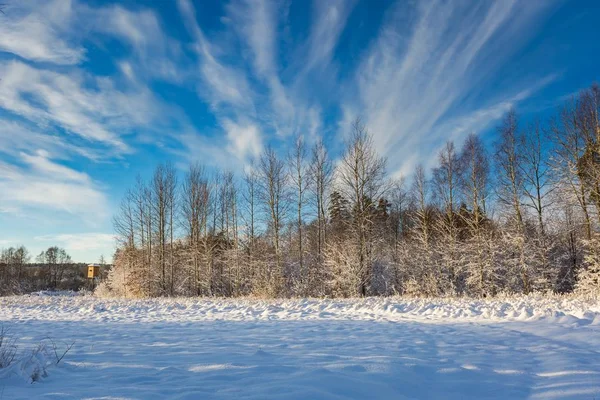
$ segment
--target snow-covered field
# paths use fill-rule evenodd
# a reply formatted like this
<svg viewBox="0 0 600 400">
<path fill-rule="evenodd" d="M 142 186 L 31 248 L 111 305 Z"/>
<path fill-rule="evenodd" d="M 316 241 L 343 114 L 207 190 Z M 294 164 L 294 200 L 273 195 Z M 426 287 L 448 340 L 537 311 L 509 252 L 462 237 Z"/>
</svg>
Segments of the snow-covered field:
<svg viewBox="0 0 600 400">
<path fill-rule="evenodd" d="M 22 350 L 53 338 L 59 350 L 72 341 L 76 343 L 59 365 L 49 366 L 47 376 L 32 384 L 28 380 L 30 364 L 18 363 L 0 372 L 0 399 L 164 399 L 236 399 L 240 398 L 357 399 L 388 398 L 455 399 L 474 398 L 478 399 L 563 398 L 600 399 L 600 303 L 561 298 L 546 299 L 533 297 L 494 301 L 377 299 L 337 300 L 283 300 L 279 301 L 174 299 L 138 300 L 99 299 L 86 296 L 48 296 L 43 295 L 0 298 L 0 323 L 10 328 Z M 53 364 L 51 351 L 41 362 Z"/>
</svg>

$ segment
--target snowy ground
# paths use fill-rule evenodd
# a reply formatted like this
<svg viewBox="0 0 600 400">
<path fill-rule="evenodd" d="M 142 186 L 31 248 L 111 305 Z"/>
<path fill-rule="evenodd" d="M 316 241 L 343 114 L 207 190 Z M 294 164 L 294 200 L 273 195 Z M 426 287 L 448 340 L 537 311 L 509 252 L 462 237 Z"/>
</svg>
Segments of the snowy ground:
<svg viewBox="0 0 600 400">
<path fill-rule="evenodd" d="M 31 385 L 18 365 L 0 373 L 0 399 L 68 399 L 91 398 L 118 399 L 184 399 L 293 398 L 302 399 L 441 398 L 446 399 L 483 398 L 565 398 L 600 399 L 600 304 L 564 299 L 523 298 L 509 301 L 436 301 L 389 299 L 334 301 L 300 300 L 278 301 L 167 299 L 138 301 L 97 299 L 90 297 L 41 296 L 0 297 L 0 321 L 18 337 L 20 348 L 27 348 L 51 336 L 58 344 L 76 342 L 61 364 L 49 368 L 47 377 Z"/>
</svg>

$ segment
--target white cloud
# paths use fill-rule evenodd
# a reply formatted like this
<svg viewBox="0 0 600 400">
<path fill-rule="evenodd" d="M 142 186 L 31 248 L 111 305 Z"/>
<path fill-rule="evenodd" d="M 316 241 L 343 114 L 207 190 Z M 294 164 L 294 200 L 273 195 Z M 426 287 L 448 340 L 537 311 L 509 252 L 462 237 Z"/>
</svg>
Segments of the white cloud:
<svg viewBox="0 0 600 400">
<path fill-rule="evenodd" d="M 35 68 L 18 61 L 0 62 L 4 74 L 0 83 L 0 107 L 29 120 L 41 128 L 61 128 L 90 142 L 110 147 L 118 153 L 131 151 L 121 136 L 131 132 L 136 126 L 151 126 L 161 113 L 158 104 L 150 90 L 144 87 L 118 88 L 112 80 L 105 78 L 99 78 L 76 72 L 65 74 L 48 70 Z"/>
<path fill-rule="evenodd" d="M 187 0 L 180 0 L 180 9 L 186 20 L 188 28 L 196 39 L 200 51 L 202 69 L 212 89 L 203 91 L 199 94 L 211 103 L 223 126 L 231 121 L 240 126 L 250 121 L 257 126 L 265 137 L 275 132 L 279 141 L 286 142 L 291 135 L 302 134 L 313 140 L 316 131 L 321 127 L 321 109 L 318 101 L 310 101 L 314 91 L 308 89 L 314 82 L 309 74 L 311 69 L 320 68 L 321 73 L 330 62 L 332 53 L 354 2 L 334 2 L 325 6 L 315 1 L 314 25 L 308 38 L 299 48 L 289 47 L 282 40 L 285 36 L 289 3 L 260 0 L 240 0 L 230 2 L 226 8 L 226 16 L 223 20 L 228 31 L 210 43 L 197 24 L 193 8 Z M 229 49 L 239 49 L 240 55 L 247 63 L 241 66 L 228 65 L 217 58 L 219 48 L 214 41 Z M 224 76 L 228 84 L 235 82 L 235 90 L 224 90 L 231 88 L 223 82 Z M 295 77 L 287 82 L 283 79 L 284 74 Z M 289 57 L 280 58 L 281 52 L 285 52 Z"/>
<path fill-rule="evenodd" d="M 246 0 L 229 4 L 229 17 L 233 21 L 231 25 L 237 32 L 240 39 L 250 50 L 255 75 L 266 85 L 270 93 L 269 106 L 273 115 L 271 122 L 277 133 L 284 136 L 294 132 L 296 106 L 293 104 L 287 89 L 282 83 L 279 77 L 277 61 L 277 42 L 280 13 L 278 13 L 280 5 L 278 2 L 271 2 L 264 0 Z"/>
<path fill-rule="evenodd" d="M 24 213 L 28 211 L 52 210 L 77 216 L 87 223 L 93 225 L 109 216 L 107 201 L 103 192 L 97 188 L 87 174 L 72 169 L 54 162 L 48 158 L 48 154 L 40 149 L 37 154 L 33 155 L 22 153 L 20 159 L 28 167 L 20 167 L 16 165 L 11 165 L 0 161 L 0 202 L 6 210 L 12 214 Z"/>
<path fill-rule="evenodd" d="M 473 132 L 478 132 L 489 127 L 489 126 L 503 117 L 510 109 L 515 108 L 518 103 L 526 99 L 539 90 L 553 81 L 557 75 L 550 75 L 531 84 L 531 86 L 517 93 L 511 97 L 491 101 L 489 107 L 482 107 L 465 115 L 461 115 L 455 118 L 449 118 L 434 130 L 434 136 L 441 135 L 446 135 L 448 140 L 452 140 L 459 141 L 466 133 Z"/>
<path fill-rule="evenodd" d="M 228 168 L 243 166 L 248 159 L 259 154 L 262 149 L 262 136 L 257 114 L 256 106 L 261 101 L 250 87 L 247 74 L 243 69 L 232 66 L 220 60 L 220 49 L 208 40 L 198 24 L 194 7 L 188 0 L 179 0 L 178 5 L 186 26 L 195 42 L 194 46 L 198 59 L 198 67 L 201 73 L 198 95 L 210 105 L 217 119 L 218 125 L 223 128 L 224 133 L 223 137 L 214 136 L 209 139 L 198 135 L 191 130 L 179 137 L 190 151 L 188 158 L 193 159 L 202 159 L 206 162 Z M 269 55 L 270 50 L 261 50 L 255 65 L 262 71 L 270 71 L 273 65 Z M 206 157 L 199 157 L 199 152 Z M 257 42 L 256 46 L 263 46 Z"/>
<path fill-rule="evenodd" d="M 164 32 L 160 22 L 155 12 L 147 9 L 142 9 L 134 11 L 126 9 L 120 6 L 112 6 L 101 8 L 88 8 L 81 6 L 80 11 L 80 19 L 84 21 L 90 21 L 92 33 L 99 33 L 116 38 L 129 45 L 133 52 L 128 56 L 134 59 L 135 63 L 124 61 L 130 70 L 125 73 L 131 78 L 134 70 L 136 74 L 149 77 L 154 77 L 173 82 L 182 82 L 186 74 L 185 64 L 182 60 L 183 53 L 179 42 L 167 36 Z"/>
<path fill-rule="evenodd" d="M 289 38 L 289 1 L 233 0 L 226 6 L 221 27 L 200 28 L 193 4 L 188 0 L 178 0 L 178 8 L 193 43 L 182 43 L 166 34 L 159 13 L 143 6 L 129 9 L 119 5 L 93 7 L 74 0 L 28 1 L 11 4 L 0 28 L 0 50 L 25 58 L 0 61 L 0 107 L 7 111 L 0 121 L 0 155 L 8 155 L 1 167 L 6 175 L 0 178 L 0 189 L 9 190 L 10 205 L 2 204 L 3 210 L 16 210 L 15 206 L 44 208 L 83 215 L 93 205 L 106 208 L 104 196 L 90 176 L 65 165 L 77 155 L 97 161 L 113 160 L 135 150 L 136 144 L 150 144 L 188 159 L 231 168 L 259 155 L 264 143 L 287 145 L 291 135 L 300 134 L 313 141 L 330 125 L 323 120 L 332 105 L 341 107 L 340 132 L 348 129 L 353 118 L 360 115 L 374 136 L 379 151 L 389 156 L 392 172 L 429 160 L 441 143 L 451 137 L 460 141 L 464 134 L 484 128 L 511 106 L 520 103 L 552 78 L 510 83 L 492 97 L 482 91 L 512 54 L 526 43 L 527 35 L 548 5 L 537 2 L 518 3 L 514 0 L 486 3 L 451 3 L 443 1 L 399 2 L 388 11 L 379 33 L 363 54 L 352 55 L 360 60 L 357 72 L 341 83 L 334 55 L 356 1 L 314 1 L 307 39 Z M 155 95 L 150 85 L 156 80 L 197 88 L 198 97 L 208 104 L 216 120 L 207 133 L 194 126 L 178 106 L 166 104 Z M 127 53 L 112 60 L 118 69 L 114 76 L 97 76 L 83 70 L 86 53 L 81 43 L 93 43 L 101 54 L 105 38 L 120 41 Z"/>
<path fill-rule="evenodd" d="M 515 105 L 526 97 L 518 94 L 530 94 L 532 88 L 539 87 L 540 81 L 526 83 L 516 82 L 504 87 L 493 102 L 480 96 L 484 88 L 512 54 L 525 44 L 532 25 L 548 5 L 537 2 L 518 3 L 511 1 L 474 4 L 437 1 L 418 2 L 414 8 L 405 2 L 399 2 L 389 12 L 377 38 L 365 54 L 357 72 L 357 100 L 347 100 L 343 108 L 353 114 L 363 116 L 375 140 L 378 151 L 388 156 L 392 172 L 406 168 L 406 164 L 429 160 L 441 144 L 449 138 L 449 132 L 440 130 L 440 126 L 448 125 L 450 117 L 461 124 L 454 123 L 455 128 L 460 127 L 460 132 L 454 131 L 453 138 L 459 138 L 482 126 L 482 110 L 503 110 L 507 104 Z M 492 118 L 499 114 L 487 112 L 484 118 Z"/>
<path fill-rule="evenodd" d="M 12 53 L 28 60 L 53 63 L 64 65 L 76 64 L 83 60 L 86 51 L 75 41 L 69 30 L 74 18 L 74 12 L 72 2 L 68 0 L 40 1 L 36 0 L 23 0 L 18 2 L 9 2 L 0 24 L 0 51 Z"/>
<path fill-rule="evenodd" d="M 254 66 L 259 75 L 267 76 L 276 75 L 277 69 L 275 58 L 276 56 L 276 44 L 278 21 L 277 2 L 271 2 L 264 0 L 248 0 L 235 3 L 231 3 L 229 10 L 234 20 L 233 26 L 238 28 L 241 34 L 240 36 L 246 40 L 252 50 Z"/>
<path fill-rule="evenodd" d="M 184 20 L 185 25 L 195 41 L 195 50 L 199 60 L 199 64 L 202 80 L 202 84 L 198 89 L 199 96 L 208 101 L 216 111 L 220 107 L 229 105 L 242 109 L 247 113 L 251 111 L 253 107 L 249 85 L 244 74 L 240 71 L 234 68 L 228 66 L 218 60 L 216 52 L 212 44 L 207 40 L 196 19 L 196 13 L 193 5 L 187 0 L 178 0 L 178 6 Z"/>
<path fill-rule="evenodd" d="M 234 158 L 227 150 L 227 141 L 225 137 L 208 137 L 199 134 L 193 129 L 184 130 L 178 134 L 178 140 L 183 144 L 184 150 L 176 149 L 172 151 L 178 159 L 183 162 L 178 165 L 184 169 L 187 168 L 189 164 L 197 162 L 216 167 L 231 167 L 236 164 L 238 160 Z"/>
<path fill-rule="evenodd" d="M 35 155 L 25 154 L 27 153 L 21 153 L 21 157 L 24 163 L 28 164 L 35 171 L 42 175 L 50 178 L 57 177 L 61 180 L 84 183 L 86 184 L 90 182 L 90 178 L 87 174 L 76 171 L 59 164 L 57 164 L 48 159 L 49 154 L 44 150 L 38 150 Z"/>
<path fill-rule="evenodd" d="M 165 35 L 155 11 L 145 8 L 130 10 L 114 5 L 94 8 L 75 0 L 57 0 L 48 2 L 28 0 L 8 5 L 0 29 L 0 50 L 15 53 L 29 62 L 22 62 L 16 58 L 0 61 L 3 73 L 0 82 L 0 107 L 11 113 L 2 117 L 1 124 L 11 132 L 3 130 L 0 137 L 5 139 L 0 145 L 0 152 L 15 154 L 22 150 L 31 151 L 43 148 L 52 153 L 53 157 L 68 158 L 72 153 L 98 161 L 117 158 L 133 151 L 130 136 L 149 135 L 174 137 L 171 132 L 173 117 L 181 119 L 182 114 L 174 107 L 163 104 L 150 89 L 148 79 L 156 78 L 179 83 L 186 77 L 180 43 Z M 108 35 L 129 47 L 129 54 L 118 60 L 113 60 L 122 73 L 111 77 L 97 76 L 76 64 L 83 60 L 84 49 L 80 44 L 89 39 L 103 51 L 102 42 Z M 48 63 L 64 65 L 58 69 Z M 160 139 L 153 142 L 161 144 Z"/>
<path fill-rule="evenodd" d="M 347 18 L 354 7 L 356 2 L 355 0 L 343 0 L 321 1 L 318 0 L 314 1 L 314 9 L 313 22 L 310 36 L 308 40 L 309 48 L 309 54 L 305 64 L 303 74 L 314 68 L 327 66 L 331 61 L 332 56 L 341 34 L 346 24 Z"/>
<path fill-rule="evenodd" d="M 68 158 L 72 153 L 93 160 L 97 160 L 102 156 L 99 152 L 67 141 L 64 137 L 45 131 L 41 131 L 39 127 L 33 126 L 12 120 L 0 119 L 0 153 L 16 156 L 23 151 L 31 153 L 41 148 L 50 153 L 53 158 Z"/>
<path fill-rule="evenodd" d="M 0 51 L 12 53 L 30 61 L 52 63 L 62 65 L 73 65 L 81 63 L 85 57 L 85 50 L 82 44 L 84 39 L 104 35 L 119 39 L 132 47 L 132 56 L 136 61 L 136 72 L 140 74 L 177 82 L 182 82 L 183 69 L 180 60 L 183 54 L 178 42 L 166 36 L 155 13 L 148 9 L 129 10 L 117 5 L 94 8 L 75 0 L 25 0 L 7 5 L 0 28 Z"/>
<path fill-rule="evenodd" d="M 95 250 L 101 250 L 114 247 L 115 241 L 115 235 L 108 233 L 97 233 L 94 232 L 90 233 L 64 234 L 38 236 L 33 239 L 40 242 L 46 242 L 50 245 L 57 245 L 66 249 L 68 252 L 73 251 L 77 252 Z"/>
<path fill-rule="evenodd" d="M 227 138 L 229 142 L 228 151 L 241 161 L 246 161 L 249 159 L 258 157 L 262 149 L 262 141 L 259 129 L 255 124 L 239 125 L 227 119 L 224 123 L 224 128 L 227 133 Z"/>
</svg>

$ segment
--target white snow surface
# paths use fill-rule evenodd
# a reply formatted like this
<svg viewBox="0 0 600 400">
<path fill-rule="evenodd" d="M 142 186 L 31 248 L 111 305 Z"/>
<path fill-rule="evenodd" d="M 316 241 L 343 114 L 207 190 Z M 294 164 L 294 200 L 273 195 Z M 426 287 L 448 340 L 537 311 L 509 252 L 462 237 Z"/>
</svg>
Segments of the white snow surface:
<svg viewBox="0 0 600 400">
<path fill-rule="evenodd" d="M 600 302 L 564 297 L 529 296 L 493 300 L 376 298 L 339 300 L 298 299 L 294 300 L 206 299 L 105 299 L 61 293 L 57 295 L 43 292 L 35 295 L 0 298 L 0 324 L 9 328 L 23 351 L 33 348 L 41 342 L 55 343 L 59 352 L 69 343 L 76 342 L 60 364 L 54 365 L 54 351 L 38 352 L 32 362 L 30 357 L 0 372 L 0 399 L 378 399 L 489 399 L 559 398 L 600 399 Z M 28 378 L 34 365 L 46 365 L 47 375 L 34 383 Z"/>
</svg>

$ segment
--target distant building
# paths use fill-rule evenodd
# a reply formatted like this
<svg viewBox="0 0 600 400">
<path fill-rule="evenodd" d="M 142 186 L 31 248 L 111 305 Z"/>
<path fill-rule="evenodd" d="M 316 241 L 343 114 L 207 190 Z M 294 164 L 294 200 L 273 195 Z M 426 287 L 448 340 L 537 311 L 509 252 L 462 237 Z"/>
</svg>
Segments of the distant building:
<svg viewBox="0 0 600 400">
<path fill-rule="evenodd" d="M 98 278 L 100 275 L 100 269 L 101 265 L 99 264 L 90 264 L 88 265 L 87 274 L 87 278 L 91 279 L 96 278 Z"/>
</svg>

